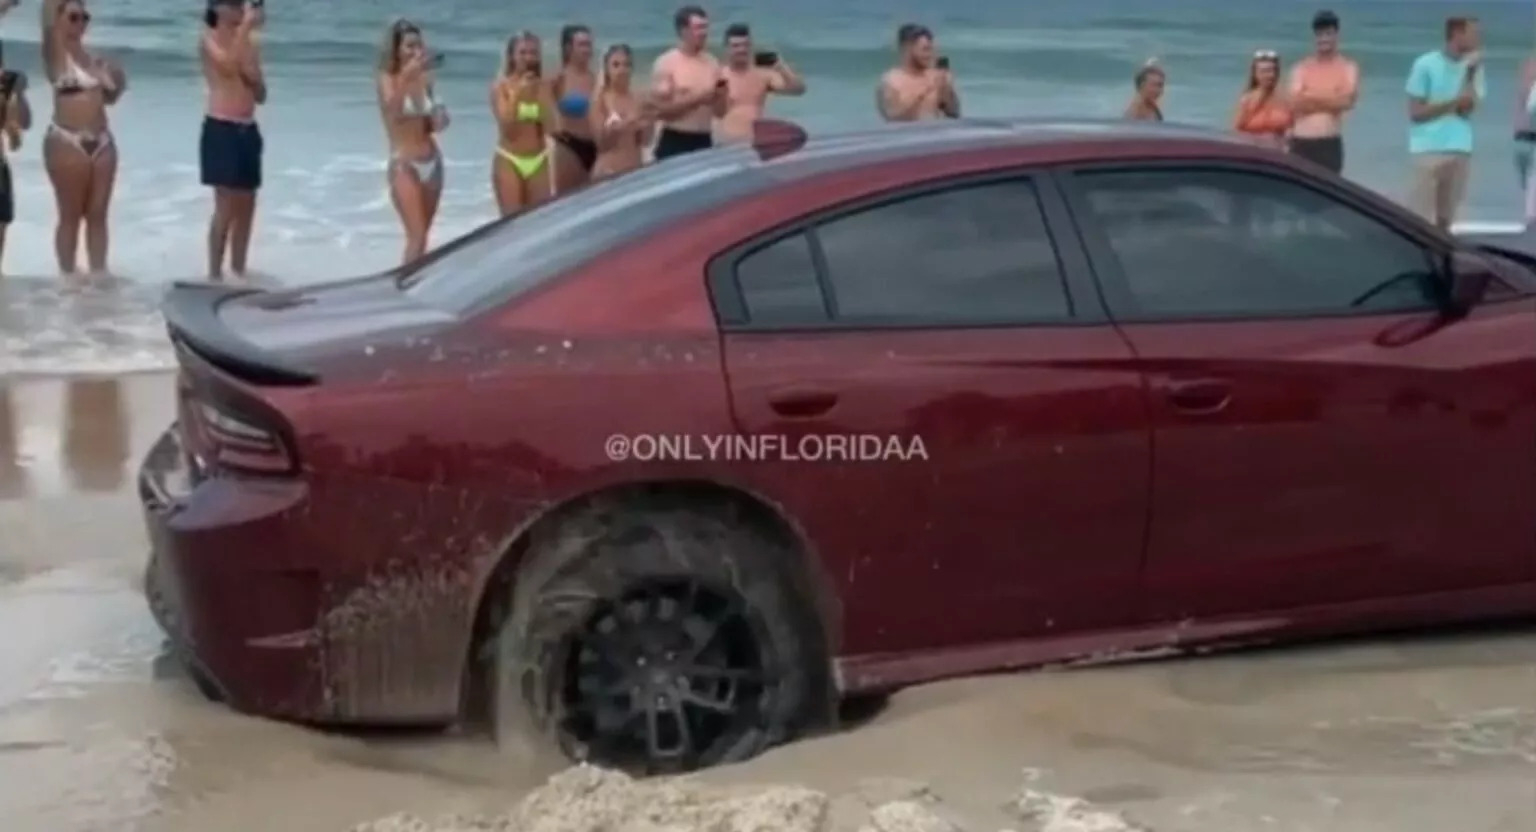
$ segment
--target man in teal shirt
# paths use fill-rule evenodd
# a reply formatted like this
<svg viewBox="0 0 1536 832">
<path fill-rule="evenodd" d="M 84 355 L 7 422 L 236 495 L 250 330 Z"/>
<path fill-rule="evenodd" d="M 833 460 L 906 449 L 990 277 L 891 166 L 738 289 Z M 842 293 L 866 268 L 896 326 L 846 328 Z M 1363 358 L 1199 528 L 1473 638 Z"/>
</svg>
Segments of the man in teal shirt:
<svg viewBox="0 0 1536 832">
<path fill-rule="evenodd" d="M 1445 47 L 1421 55 L 1414 63 L 1405 86 L 1409 101 L 1409 149 L 1413 159 L 1413 182 L 1408 202 L 1415 211 L 1448 231 L 1464 198 L 1468 182 L 1473 141 L 1472 113 L 1486 92 L 1479 48 L 1480 36 L 1476 18 L 1452 17 L 1445 22 Z"/>
</svg>

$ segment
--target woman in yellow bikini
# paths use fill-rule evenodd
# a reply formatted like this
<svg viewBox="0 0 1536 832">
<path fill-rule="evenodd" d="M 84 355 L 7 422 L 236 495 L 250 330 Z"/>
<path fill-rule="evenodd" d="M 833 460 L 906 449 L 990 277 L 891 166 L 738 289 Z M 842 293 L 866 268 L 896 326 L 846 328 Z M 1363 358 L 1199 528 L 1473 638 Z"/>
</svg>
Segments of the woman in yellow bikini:
<svg viewBox="0 0 1536 832">
<path fill-rule="evenodd" d="M 525 31 L 511 37 L 506 46 L 502 71 L 492 85 L 490 95 L 491 108 L 497 123 L 499 135 L 492 161 L 492 186 L 502 214 L 508 215 L 550 199 L 556 192 L 552 146 L 557 114 L 552 87 L 541 78 L 541 43 L 536 35 Z"/>
</svg>

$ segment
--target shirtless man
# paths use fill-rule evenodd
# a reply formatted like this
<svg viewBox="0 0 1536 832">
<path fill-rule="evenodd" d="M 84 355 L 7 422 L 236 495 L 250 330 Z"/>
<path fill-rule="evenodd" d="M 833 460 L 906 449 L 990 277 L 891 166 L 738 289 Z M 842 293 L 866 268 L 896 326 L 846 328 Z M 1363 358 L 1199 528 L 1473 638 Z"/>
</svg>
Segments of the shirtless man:
<svg viewBox="0 0 1536 832">
<path fill-rule="evenodd" d="M 712 147 L 713 119 L 725 115 L 728 103 L 728 85 L 715 58 L 707 52 L 708 16 L 700 6 L 684 6 L 673 16 L 678 44 L 657 58 L 652 68 L 653 107 L 660 126 L 653 157 L 658 161 L 671 157 Z"/>
<path fill-rule="evenodd" d="M 934 37 L 929 29 L 919 24 L 910 23 L 901 25 L 897 32 L 899 63 L 883 75 L 876 96 L 877 109 L 887 122 L 930 120 L 945 117 L 960 118 L 960 101 L 948 65 L 935 59 Z"/>
<path fill-rule="evenodd" d="M 1312 21 L 1315 53 L 1302 59 L 1292 67 L 1289 92 L 1295 119 L 1292 129 L 1290 145 L 1291 152 L 1337 174 L 1342 172 L 1344 161 L 1342 126 L 1344 115 L 1355 107 L 1359 83 L 1359 70 L 1356 63 L 1338 52 L 1339 18 L 1332 11 L 1317 12 Z"/>
<path fill-rule="evenodd" d="M 208 236 L 209 275 L 215 280 L 222 279 L 224 256 L 228 249 L 230 269 L 238 276 L 245 276 L 257 194 L 261 185 L 263 141 L 255 120 L 255 110 L 268 96 L 254 34 L 263 20 L 261 0 L 209 0 L 200 47 L 202 67 L 207 87 L 207 114 L 202 126 L 199 151 L 202 184 L 214 188 L 214 209 Z"/>
<path fill-rule="evenodd" d="M 749 27 L 739 23 L 727 27 L 724 38 L 727 52 L 727 62 L 724 75 L 728 83 L 728 108 L 719 125 L 718 134 L 723 142 L 750 140 L 755 122 L 763 116 L 769 93 L 790 96 L 800 96 L 806 92 L 806 83 L 777 53 L 762 53 L 762 60 L 754 53 Z"/>
</svg>

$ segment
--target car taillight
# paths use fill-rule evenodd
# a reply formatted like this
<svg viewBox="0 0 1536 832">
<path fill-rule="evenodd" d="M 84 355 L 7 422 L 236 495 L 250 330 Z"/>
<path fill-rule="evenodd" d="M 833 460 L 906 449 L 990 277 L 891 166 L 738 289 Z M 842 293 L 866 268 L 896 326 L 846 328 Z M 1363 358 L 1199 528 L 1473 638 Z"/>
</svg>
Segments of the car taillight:
<svg viewBox="0 0 1536 832">
<path fill-rule="evenodd" d="M 242 417 L 235 416 L 207 403 L 199 403 L 197 407 L 198 418 L 213 461 L 219 467 L 265 474 L 286 474 L 296 470 L 295 460 L 281 436 Z"/>
</svg>

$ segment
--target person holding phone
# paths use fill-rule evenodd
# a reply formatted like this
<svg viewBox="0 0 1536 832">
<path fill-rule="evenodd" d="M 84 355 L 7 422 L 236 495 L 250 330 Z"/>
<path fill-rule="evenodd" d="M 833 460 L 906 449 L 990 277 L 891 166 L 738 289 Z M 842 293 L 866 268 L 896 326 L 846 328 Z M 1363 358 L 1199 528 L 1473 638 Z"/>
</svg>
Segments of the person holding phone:
<svg viewBox="0 0 1536 832">
<path fill-rule="evenodd" d="M 750 141 L 755 121 L 762 118 L 769 94 L 792 96 L 802 96 L 807 90 L 805 82 L 777 52 L 754 51 L 749 25 L 735 22 L 725 29 L 726 65 L 723 73 L 728 85 L 727 109 L 718 126 L 717 135 L 722 142 Z"/>
<path fill-rule="evenodd" d="M 708 148 L 713 145 L 713 120 L 725 115 L 728 102 L 728 84 L 717 61 L 707 50 L 709 20 L 705 11 L 699 6 L 684 6 L 675 13 L 673 23 L 678 38 L 677 45 L 657 58 L 652 69 L 652 103 L 661 125 L 654 152 L 656 161 Z"/>
<path fill-rule="evenodd" d="M 256 108 L 267 101 L 267 92 L 256 33 L 264 17 L 260 0 L 209 0 L 204 18 L 205 30 L 200 43 L 200 56 L 207 93 L 207 105 L 199 140 L 200 182 L 213 190 L 214 203 L 207 239 L 208 275 L 215 280 L 222 280 L 226 252 L 230 269 L 239 278 L 246 274 L 258 190 L 262 183 L 263 138 L 255 119 Z"/>
<path fill-rule="evenodd" d="M 557 168 L 562 176 L 558 185 L 561 190 L 579 187 L 587 181 L 599 151 L 590 130 L 591 99 L 596 85 L 596 76 L 592 67 L 594 56 L 594 39 L 590 28 L 581 24 L 568 24 L 560 29 L 560 46 L 561 68 L 551 81 L 558 111 L 555 153 L 562 157 Z"/>
<path fill-rule="evenodd" d="M 434 71 L 442 65 L 442 54 L 428 54 L 420 26 L 399 18 L 388 26 L 380 49 L 376 81 L 377 97 L 389 147 L 387 177 L 392 200 L 406 233 L 402 264 L 408 264 L 426 254 L 430 229 L 439 206 L 444 182 L 444 170 L 436 136 L 450 124 L 447 110 L 434 96 Z"/>
<path fill-rule="evenodd" d="M 20 150 L 23 133 L 30 128 L 32 116 L 26 94 L 26 76 L 15 70 L 5 68 L 3 54 L 0 50 L 0 129 L 4 135 L 4 142 L 0 146 L 0 264 L 2 264 L 6 235 L 9 224 L 14 221 L 14 188 L 7 155 Z M 0 17 L 15 6 L 15 0 L 0 0 Z"/>
<path fill-rule="evenodd" d="M 900 26 L 897 31 L 898 64 L 883 75 L 876 94 L 877 109 L 887 122 L 898 122 L 960 117 L 960 100 L 947 59 L 936 57 L 934 37 L 930 29 L 920 24 L 908 23 Z"/>
<path fill-rule="evenodd" d="M 655 120 L 647 115 L 632 89 L 633 57 L 630 47 L 625 44 L 615 44 L 608 49 L 602 58 L 602 68 L 593 97 L 591 114 L 591 132 L 596 138 L 599 153 L 593 169 L 593 179 L 616 175 L 640 167 L 643 163 L 643 149 L 650 144 L 655 132 Z"/>
<path fill-rule="evenodd" d="M 106 274 L 109 239 L 107 224 L 119 157 L 111 134 L 107 112 L 127 89 L 127 77 L 119 65 L 95 54 L 84 45 L 91 17 L 83 0 L 43 0 L 41 7 L 41 39 L 42 65 L 54 93 L 53 116 L 43 143 L 44 164 L 56 195 L 58 220 L 55 230 L 55 252 L 61 273 L 74 276 L 78 269 L 77 254 L 80 235 L 83 227 L 89 268 L 93 274 Z"/>
<path fill-rule="evenodd" d="M 1466 194 L 1474 141 L 1472 115 L 1486 91 L 1481 59 L 1479 26 L 1475 17 L 1451 17 L 1444 24 L 1444 46 L 1421 55 L 1413 64 L 1406 83 L 1409 120 L 1409 150 L 1414 162 L 1409 204 L 1415 211 L 1444 230 L 1450 230 Z"/>
<path fill-rule="evenodd" d="M 557 111 L 552 88 L 542 77 L 541 41 L 534 33 L 524 31 L 510 37 L 506 45 L 501 72 L 491 85 L 490 104 L 498 129 L 498 141 L 492 158 L 492 179 L 493 189 L 502 215 L 509 215 L 550 199 L 557 193 L 556 158 L 552 153 Z"/>
</svg>

